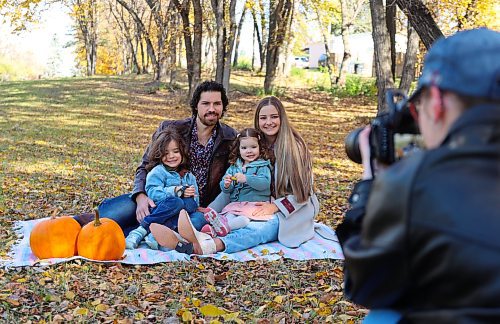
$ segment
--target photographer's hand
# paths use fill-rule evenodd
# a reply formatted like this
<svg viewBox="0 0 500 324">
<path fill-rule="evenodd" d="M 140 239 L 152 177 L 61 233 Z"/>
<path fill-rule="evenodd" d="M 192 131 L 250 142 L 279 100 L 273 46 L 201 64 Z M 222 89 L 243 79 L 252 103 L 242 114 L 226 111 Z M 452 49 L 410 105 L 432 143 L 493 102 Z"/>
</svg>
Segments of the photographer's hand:
<svg viewBox="0 0 500 324">
<path fill-rule="evenodd" d="M 359 149 L 361 154 L 362 160 L 363 171 L 362 180 L 368 180 L 373 178 L 373 174 L 371 166 L 371 154 L 370 149 L 369 138 L 371 127 L 367 125 L 359 134 Z"/>
</svg>

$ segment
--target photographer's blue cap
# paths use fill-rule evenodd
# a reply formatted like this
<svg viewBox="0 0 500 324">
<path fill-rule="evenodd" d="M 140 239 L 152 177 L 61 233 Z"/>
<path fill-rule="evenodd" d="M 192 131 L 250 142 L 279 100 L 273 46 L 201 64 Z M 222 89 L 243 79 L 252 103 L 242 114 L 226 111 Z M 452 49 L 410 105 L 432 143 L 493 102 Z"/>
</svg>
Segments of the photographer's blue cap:
<svg viewBox="0 0 500 324">
<path fill-rule="evenodd" d="M 436 41 L 425 56 L 424 65 L 421 77 L 419 78 L 417 88 L 407 101 L 412 101 L 421 93 L 422 89 L 433 85 L 443 90 L 453 91 L 457 94 L 491 100 L 500 100 L 500 33 L 486 28 L 480 28 L 458 32 L 447 38 L 442 38 Z"/>
</svg>

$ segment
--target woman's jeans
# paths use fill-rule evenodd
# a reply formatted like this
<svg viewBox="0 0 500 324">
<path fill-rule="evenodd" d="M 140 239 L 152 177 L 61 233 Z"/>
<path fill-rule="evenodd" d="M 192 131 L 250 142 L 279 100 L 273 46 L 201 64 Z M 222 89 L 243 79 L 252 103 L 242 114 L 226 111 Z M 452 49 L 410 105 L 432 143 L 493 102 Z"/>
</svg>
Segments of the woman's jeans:
<svg viewBox="0 0 500 324">
<path fill-rule="evenodd" d="M 252 221 L 245 227 L 232 231 L 224 237 L 220 237 L 225 246 L 225 250 L 222 252 L 231 253 L 241 251 L 257 246 L 257 245 L 278 240 L 279 218 L 274 214 L 271 219 L 267 221 Z M 226 205 L 230 203 L 229 194 L 221 192 L 209 206 L 211 208 L 220 213 Z"/>
<path fill-rule="evenodd" d="M 222 252 L 231 253 L 241 251 L 254 247 L 261 244 L 278 240 L 279 218 L 274 214 L 271 219 L 267 221 L 252 221 L 245 227 L 232 231 L 224 237 L 220 237 L 225 246 L 225 250 Z"/>
<path fill-rule="evenodd" d="M 100 216 L 112 219 L 117 222 L 122 229 L 126 237 L 131 231 L 140 225 L 144 227 L 148 230 L 151 223 L 156 223 L 163 224 L 171 228 L 177 228 L 177 221 L 180 210 L 185 209 L 190 215 L 193 224 L 198 231 L 208 222 L 204 218 L 202 213 L 197 211 L 197 205 L 193 198 L 184 198 L 170 197 L 159 203 L 156 207 L 151 210 L 151 214 L 145 217 L 143 222 L 139 224 L 136 218 L 136 204 L 131 198 L 131 194 L 125 194 L 117 197 L 105 199 L 98 207 Z"/>
</svg>

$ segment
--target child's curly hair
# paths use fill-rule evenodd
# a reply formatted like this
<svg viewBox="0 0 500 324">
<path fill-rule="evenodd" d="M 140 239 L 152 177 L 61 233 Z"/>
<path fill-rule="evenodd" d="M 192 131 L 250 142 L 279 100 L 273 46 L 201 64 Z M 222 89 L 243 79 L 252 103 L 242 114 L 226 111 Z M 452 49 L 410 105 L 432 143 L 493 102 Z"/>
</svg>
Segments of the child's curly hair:
<svg viewBox="0 0 500 324">
<path fill-rule="evenodd" d="M 269 159 L 268 149 L 263 140 L 263 134 L 259 131 L 253 128 L 246 128 L 239 132 L 236 138 L 232 143 L 231 150 L 229 156 L 229 164 L 235 164 L 238 158 L 242 159 L 241 158 L 239 147 L 240 147 L 240 143 L 242 138 L 248 138 L 250 137 L 257 138 L 259 146 L 259 158 L 264 159 Z"/>
<path fill-rule="evenodd" d="M 182 158 L 182 162 L 177 168 L 177 170 L 189 169 L 189 161 L 188 157 L 185 143 L 183 139 L 179 134 L 176 129 L 172 127 L 168 127 L 168 128 L 164 130 L 157 134 L 156 138 L 153 139 L 149 147 L 148 154 L 148 159 L 149 161 L 145 168 L 149 172 L 156 166 L 162 163 L 162 159 L 165 155 L 169 144 L 172 141 L 176 142 L 179 148 L 180 153 Z"/>
</svg>

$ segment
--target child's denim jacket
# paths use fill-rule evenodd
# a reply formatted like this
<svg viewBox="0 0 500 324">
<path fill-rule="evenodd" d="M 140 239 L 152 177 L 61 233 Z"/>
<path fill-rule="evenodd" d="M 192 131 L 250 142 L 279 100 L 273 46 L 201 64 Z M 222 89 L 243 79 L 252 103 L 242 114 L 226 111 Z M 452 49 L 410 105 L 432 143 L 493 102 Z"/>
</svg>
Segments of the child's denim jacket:
<svg viewBox="0 0 500 324">
<path fill-rule="evenodd" d="M 194 198 L 199 205 L 199 192 L 195 176 L 190 172 L 186 172 L 182 177 L 177 171 L 169 171 L 163 164 L 159 164 L 152 169 L 147 175 L 145 189 L 148 197 L 152 199 L 157 204 L 168 197 L 176 197 L 174 190 L 176 186 L 194 186 L 196 194 Z"/>
</svg>

